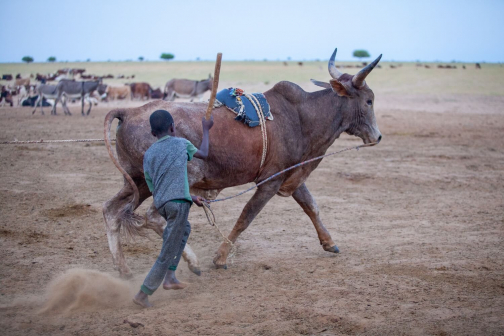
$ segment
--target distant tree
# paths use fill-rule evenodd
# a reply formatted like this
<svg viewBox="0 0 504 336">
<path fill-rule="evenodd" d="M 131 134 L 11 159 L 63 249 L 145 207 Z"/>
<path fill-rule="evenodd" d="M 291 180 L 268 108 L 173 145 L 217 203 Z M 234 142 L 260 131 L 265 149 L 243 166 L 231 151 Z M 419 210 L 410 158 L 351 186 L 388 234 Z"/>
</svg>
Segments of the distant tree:
<svg viewBox="0 0 504 336">
<path fill-rule="evenodd" d="M 87 61 L 85 62 L 90 62 L 92 60 L 89 58 L 85 60 Z"/>
<path fill-rule="evenodd" d="M 165 60 L 169 60 L 174 59 L 174 55 L 170 53 L 162 53 L 160 57 L 161 59 Z"/>
<path fill-rule="evenodd" d="M 23 62 L 30 63 L 34 61 L 33 57 L 29 56 L 24 56 L 22 59 Z"/>
<path fill-rule="evenodd" d="M 55 62 L 56 61 L 56 57 L 54 56 L 50 56 L 47 60 L 47 62 Z"/>
<path fill-rule="evenodd" d="M 353 52 L 353 56 L 360 59 L 370 57 L 370 54 L 365 50 L 356 50 Z"/>
<path fill-rule="evenodd" d="M 145 57 L 142 56 L 138 57 L 139 62 L 140 61 L 143 61 L 145 59 L 143 58 Z"/>
</svg>

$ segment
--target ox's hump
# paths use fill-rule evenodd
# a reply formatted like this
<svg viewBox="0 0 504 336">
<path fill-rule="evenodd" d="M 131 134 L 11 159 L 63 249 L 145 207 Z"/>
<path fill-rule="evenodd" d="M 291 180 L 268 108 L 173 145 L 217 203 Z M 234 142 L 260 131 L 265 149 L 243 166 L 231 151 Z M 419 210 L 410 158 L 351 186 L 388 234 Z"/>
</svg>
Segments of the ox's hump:
<svg viewBox="0 0 504 336">
<path fill-rule="evenodd" d="M 287 81 L 281 81 L 273 86 L 273 88 L 264 93 L 268 96 L 281 96 L 285 99 L 294 104 L 298 103 L 306 99 L 307 92 L 303 90 L 300 86 L 294 83 Z"/>
</svg>

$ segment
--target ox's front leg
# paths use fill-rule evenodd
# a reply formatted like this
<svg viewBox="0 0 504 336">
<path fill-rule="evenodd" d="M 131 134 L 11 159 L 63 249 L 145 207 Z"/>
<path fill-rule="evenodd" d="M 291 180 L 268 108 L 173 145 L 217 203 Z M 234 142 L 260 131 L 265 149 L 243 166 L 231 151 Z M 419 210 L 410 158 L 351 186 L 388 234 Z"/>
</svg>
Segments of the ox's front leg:
<svg viewBox="0 0 504 336">
<path fill-rule="evenodd" d="M 320 218 L 319 214 L 319 210 L 317 205 L 314 199 L 304 183 L 291 195 L 301 207 L 311 220 L 316 230 L 320 243 L 325 251 L 333 252 L 334 253 L 338 253 L 339 249 L 333 241 L 329 233 L 323 224 Z"/>
<path fill-rule="evenodd" d="M 157 233 L 162 238 L 164 228 L 166 225 L 166 221 L 159 213 L 153 203 L 152 203 L 146 213 L 146 224 L 145 228 L 151 229 Z M 199 276 L 201 275 L 200 266 L 197 257 L 188 243 L 186 243 L 184 250 L 182 254 L 183 259 L 188 263 L 188 267 L 190 271 Z"/>
<path fill-rule="evenodd" d="M 247 203 L 242 212 L 239 218 L 228 237 L 231 242 L 235 243 L 238 237 L 250 224 L 256 216 L 273 196 L 278 192 L 283 181 L 281 180 L 275 179 L 258 187 L 257 191 Z M 227 269 L 227 258 L 231 248 L 230 244 L 223 242 L 217 252 L 217 254 L 213 261 L 216 267 Z"/>
</svg>

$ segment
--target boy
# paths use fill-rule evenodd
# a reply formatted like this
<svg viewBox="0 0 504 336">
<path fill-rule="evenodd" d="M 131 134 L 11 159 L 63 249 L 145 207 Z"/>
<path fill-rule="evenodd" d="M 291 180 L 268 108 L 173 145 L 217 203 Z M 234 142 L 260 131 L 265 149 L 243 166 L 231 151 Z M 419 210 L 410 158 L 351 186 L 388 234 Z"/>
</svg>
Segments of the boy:
<svg viewBox="0 0 504 336">
<path fill-rule="evenodd" d="M 147 298 L 159 287 L 164 278 L 163 289 L 183 289 L 187 285 L 178 281 L 175 276 L 175 272 L 191 230 L 188 220 L 189 211 L 193 202 L 202 207 L 203 198 L 190 195 L 187 173 L 187 162 L 194 157 L 204 159 L 208 158 L 209 142 L 209 131 L 213 125 L 213 118 L 207 121 L 204 117 L 202 121 L 203 133 L 203 139 L 199 150 L 187 139 L 175 137 L 175 130 L 174 121 L 170 113 L 164 110 L 157 110 L 150 115 L 151 134 L 158 139 L 145 153 L 143 163 L 145 179 L 154 199 L 154 204 L 162 216 L 168 221 L 163 234 L 163 241 L 161 253 L 143 283 L 140 290 L 133 298 L 134 303 L 146 308 L 152 306 Z"/>
</svg>

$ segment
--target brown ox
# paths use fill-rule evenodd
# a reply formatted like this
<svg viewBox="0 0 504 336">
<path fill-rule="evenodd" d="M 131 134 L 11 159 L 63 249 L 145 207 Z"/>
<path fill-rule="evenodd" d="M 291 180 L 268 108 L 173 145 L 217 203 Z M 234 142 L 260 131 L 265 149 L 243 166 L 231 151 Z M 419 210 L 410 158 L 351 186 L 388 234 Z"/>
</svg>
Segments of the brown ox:
<svg viewBox="0 0 504 336">
<path fill-rule="evenodd" d="M 176 97 L 183 98 L 191 98 L 191 102 L 196 98 L 201 101 L 203 94 L 207 91 L 212 89 L 213 79 L 210 74 L 209 77 L 206 79 L 198 81 L 185 79 L 173 79 L 167 82 L 165 86 L 165 100 L 169 101 L 173 101 Z"/>
<path fill-rule="evenodd" d="M 144 100 L 144 98 L 149 99 L 151 98 L 150 92 L 151 94 L 152 89 L 148 83 L 142 82 L 138 82 L 140 83 L 135 83 L 129 84 L 129 85 L 131 89 L 131 98 L 134 99 Z"/>
<path fill-rule="evenodd" d="M 4 107 L 6 103 L 10 105 L 12 107 L 13 105 L 12 94 L 10 90 L 9 90 L 4 86 L 2 86 L 0 92 L 0 106 Z"/>
<path fill-rule="evenodd" d="M 154 99 L 160 99 L 164 98 L 164 94 L 159 87 L 154 90 L 154 88 L 151 92 L 151 98 Z"/>
<path fill-rule="evenodd" d="M 130 86 L 125 85 L 123 86 L 114 87 L 109 85 L 106 90 L 108 100 L 125 99 L 129 100 L 131 97 L 131 90 Z"/>
<path fill-rule="evenodd" d="M 360 137 L 366 143 L 378 143 L 382 136 L 377 126 L 373 108 L 374 94 L 364 80 L 380 60 L 380 56 L 354 76 L 340 73 L 334 65 L 336 49 L 329 62 L 329 72 L 332 78 L 329 83 L 313 81 L 317 85 L 326 88 L 309 94 L 294 83 L 283 81 L 264 93 L 274 114 L 275 121 L 266 123 L 269 143 L 265 165 L 259 169 L 262 152 L 261 127 L 250 128 L 235 122 L 235 115 L 222 106 L 213 110 L 215 123 L 210 133 L 211 140 L 208 160 L 196 159 L 188 163 L 188 177 L 192 193 L 210 199 L 215 198 L 222 189 L 252 182 L 258 183 L 271 175 L 295 164 L 323 154 L 343 132 Z M 202 139 L 201 119 L 205 115 L 206 103 L 180 103 L 156 101 L 137 108 L 111 110 L 105 118 L 105 141 L 111 159 L 124 176 L 124 186 L 117 194 L 103 205 L 103 213 L 106 224 L 108 240 L 114 263 L 123 277 L 131 276 L 130 270 L 125 261 L 120 242 L 120 232 L 139 233 L 142 229 L 151 228 L 161 235 L 165 222 L 152 204 L 145 217 L 134 214 L 134 210 L 151 195 L 143 176 L 142 165 L 144 153 L 156 139 L 150 134 L 149 115 L 157 109 L 166 109 L 175 117 L 177 134 L 199 145 Z M 321 161 L 316 161 L 290 171 L 260 186 L 244 208 L 228 238 L 233 242 L 244 231 L 269 200 L 275 195 L 293 197 L 312 221 L 323 249 L 335 253 L 340 252 L 320 219 L 318 207 L 304 182 Z M 226 268 L 226 262 L 230 247 L 227 243 L 222 243 L 213 262 L 219 268 Z M 119 119 L 116 147 L 118 159 L 114 157 L 110 145 L 110 127 L 115 118 Z"/>
</svg>

